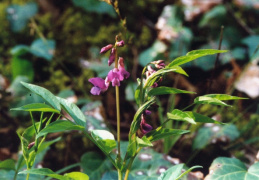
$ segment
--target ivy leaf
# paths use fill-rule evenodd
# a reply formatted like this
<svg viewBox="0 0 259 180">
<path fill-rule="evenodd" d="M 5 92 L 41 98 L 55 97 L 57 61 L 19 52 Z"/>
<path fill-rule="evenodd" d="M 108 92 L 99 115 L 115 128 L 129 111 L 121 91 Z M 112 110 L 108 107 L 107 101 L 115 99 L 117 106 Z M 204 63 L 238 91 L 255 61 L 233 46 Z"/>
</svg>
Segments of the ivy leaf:
<svg viewBox="0 0 259 180">
<path fill-rule="evenodd" d="M 233 158 L 219 157 L 214 160 L 209 169 L 210 169 L 211 174 L 207 175 L 205 179 L 216 180 L 232 179 L 243 180 L 252 180 L 259 179 L 259 170 L 258 172 L 259 166 L 259 162 L 256 163 L 249 167 L 248 171 L 246 167 L 240 160 Z"/>
</svg>

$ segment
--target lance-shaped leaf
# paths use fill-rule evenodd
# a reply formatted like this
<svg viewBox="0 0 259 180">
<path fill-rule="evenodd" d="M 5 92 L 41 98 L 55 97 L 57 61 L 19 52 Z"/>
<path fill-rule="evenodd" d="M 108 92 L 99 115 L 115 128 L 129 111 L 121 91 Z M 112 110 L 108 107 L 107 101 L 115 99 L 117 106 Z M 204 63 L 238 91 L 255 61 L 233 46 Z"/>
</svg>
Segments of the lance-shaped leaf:
<svg viewBox="0 0 259 180">
<path fill-rule="evenodd" d="M 176 88 L 172 88 L 163 86 L 159 86 L 161 87 L 154 88 L 149 91 L 148 94 L 150 96 L 162 95 L 167 94 L 177 94 L 182 93 L 195 94 L 195 92 L 188 91 L 182 90 Z"/>
<path fill-rule="evenodd" d="M 220 100 L 216 98 L 205 96 L 200 96 L 194 99 L 194 101 L 195 104 L 210 104 L 224 106 L 231 106 L 227 104 Z"/>
<path fill-rule="evenodd" d="M 206 176 L 205 180 L 224 180 L 228 179 L 245 180 L 255 180 L 259 179 L 259 162 L 256 163 L 249 167 L 248 171 L 246 167 L 240 160 L 233 158 L 220 157 L 216 159 L 215 159 L 209 169 L 210 169 L 210 174 Z"/>
<path fill-rule="evenodd" d="M 214 54 L 227 52 L 227 50 L 223 50 L 207 49 L 202 49 L 200 50 L 195 50 L 188 53 L 187 54 L 187 55 L 179 57 L 172 61 L 168 66 L 168 67 L 177 66 L 187 63 L 196 59 L 200 57 L 206 56 L 208 55 L 212 55 Z"/>
<path fill-rule="evenodd" d="M 206 123 L 211 123 L 220 124 L 224 124 L 218 121 L 215 121 L 215 120 L 211 118 L 198 113 L 187 111 L 185 112 L 193 119 L 194 119 L 195 122 Z"/>
<path fill-rule="evenodd" d="M 89 176 L 83 173 L 79 172 L 70 172 L 72 173 L 67 173 L 63 176 L 68 177 L 74 180 L 89 180 Z"/>
<path fill-rule="evenodd" d="M 57 174 L 50 169 L 46 168 L 38 168 L 40 169 L 35 169 L 25 170 L 18 173 L 19 174 L 31 174 L 42 175 L 58 179 L 59 180 L 68 180 L 71 178 L 67 177 Z"/>
<path fill-rule="evenodd" d="M 91 135 L 100 149 L 108 154 L 116 147 L 116 142 L 113 134 L 108 131 L 104 130 L 93 130 L 91 133 Z"/>
<path fill-rule="evenodd" d="M 23 111 L 31 111 L 46 112 L 60 113 L 58 110 L 54 109 L 48 105 L 41 103 L 35 103 L 31 104 L 25 105 L 24 106 L 17 108 L 13 108 L 10 110 Z"/>
<path fill-rule="evenodd" d="M 149 139 L 145 136 L 141 137 L 143 138 L 137 138 L 139 137 L 136 138 L 138 146 L 141 147 L 150 147 L 154 145 L 148 140 Z"/>
<path fill-rule="evenodd" d="M 61 110 L 61 106 L 57 98 L 48 90 L 42 87 L 35 85 L 23 82 L 21 82 L 21 84 L 34 93 L 40 96 L 45 100 L 52 106 L 60 112 Z"/>
<path fill-rule="evenodd" d="M 62 131 L 75 130 L 80 130 L 82 131 L 86 128 L 82 127 L 84 126 L 76 125 L 70 121 L 64 120 L 57 120 L 51 123 L 37 134 L 37 138 L 45 135 L 49 133 L 62 132 Z"/>
<path fill-rule="evenodd" d="M 79 108 L 73 103 L 65 99 L 58 97 L 57 98 L 58 102 L 59 102 L 67 113 L 74 119 L 75 123 L 81 126 L 85 127 L 86 123 L 86 119 L 85 116 Z"/>
<path fill-rule="evenodd" d="M 180 111 L 182 110 L 174 109 L 171 113 L 167 113 L 167 118 L 169 119 L 181 121 L 186 121 L 192 124 L 196 124 L 195 120 L 186 112 Z"/>
<path fill-rule="evenodd" d="M 172 67 L 167 67 L 159 70 L 149 76 L 146 81 L 144 87 L 148 87 L 153 85 L 156 80 L 166 73 L 173 72 L 174 72 L 185 75 L 185 76 L 189 76 L 188 75 L 180 66 L 174 66 Z"/>
<path fill-rule="evenodd" d="M 153 130 L 146 135 L 151 142 L 170 136 L 175 135 L 180 135 L 185 134 L 191 131 L 186 130 L 174 129 L 168 129 L 161 127 L 156 128 L 158 129 Z"/>
<path fill-rule="evenodd" d="M 249 99 L 247 98 L 246 98 L 234 96 L 229 95 L 225 94 L 208 94 L 203 96 L 208 97 L 209 97 L 217 99 L 222 101 L 227 100 L 232 100 L 245 99 Z"/>
</svg>

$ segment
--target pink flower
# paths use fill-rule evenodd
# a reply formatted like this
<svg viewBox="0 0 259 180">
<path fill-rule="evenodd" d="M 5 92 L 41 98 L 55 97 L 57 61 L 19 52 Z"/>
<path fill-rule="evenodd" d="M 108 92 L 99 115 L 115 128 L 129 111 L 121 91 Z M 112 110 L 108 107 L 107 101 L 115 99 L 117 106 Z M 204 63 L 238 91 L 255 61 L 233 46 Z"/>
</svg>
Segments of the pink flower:
<svg viewBox="0 0 259 180">
<path fill-rule="evenodd" d="M 125 44 L 123 40 L 122 40 L 118 42 L 116 42 L 116 46 L 121 47 L 123 47 Z"/>
<path fill-rule="evenodd" d="M 165 68 L 165 65 L 164 60 L 156 60 L 158 61 L 154 61 L 150 63 L 154 64 L 157 69 L 161 69 Z"/>
<path fill-rule="evenodd" d="M 108 61 L 108 65 L 110 66 L 114 61 L 115 59 L 116 49 L 114 48 L 112 48 L 111 51 Z"/>
<path fill-rule="evenodd" d="M 113 46 L 114 45 L 110 44 L 102 48 L 101 49 L 100 53 L 104 53 L 110 50 Z"/>
<path fill-rule="evenodd" d="M 101 79 L 103 78 L 96 77 L 94 78 L 92 78 L 88 80 L 88 81 L 94 85 L 94 87 L 92 87 L 90 92 L 91 92 L 92 95 L 100 95 L 100 93 L 105 92 L 108 88 L 109 83 L 108 85 L 105 81 L 106 80 Z"/>
<path fill-rule="evenodd" d="M 120 81 L 122 81 L 124 79 L 119 70 L 120 69 L 115 68 L 111 70 L 110 70 L 107 76 L 106 81 L 109 82 L 107 83 L 112 82 L 112 86 L 120 86 Z"/>
<path fill-rule="evenodd" d="M 127 79 L 130 75 L 130 73 L 125 70 L 124 61 L 125 60 L 121 57 L 119 57 L 118 64 L 118 68 L 120 72 L 124 79 L 125 77 Z"/>
</svg>

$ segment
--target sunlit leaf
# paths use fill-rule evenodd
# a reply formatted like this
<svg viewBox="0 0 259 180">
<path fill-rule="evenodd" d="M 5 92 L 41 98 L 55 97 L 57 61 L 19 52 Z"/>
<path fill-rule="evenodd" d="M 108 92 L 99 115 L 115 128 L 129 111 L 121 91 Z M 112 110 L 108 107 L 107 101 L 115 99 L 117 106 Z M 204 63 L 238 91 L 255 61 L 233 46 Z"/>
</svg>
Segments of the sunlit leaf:
<svg viewBox="0 0 259 180">
<path fill-rule="evenodd" d="M 89 176 L 83 173 L 79 172 L 70 172 L 72 173 L 67 173 L 63 176 L 71 178 L 74 180 L 89 180 Z"/>
<path fill-rule="evenodd" d="M 18 173 L 21 174 L 31 174 L 44 175 L 50 177 L 55 178 L 59 180 L 69 180 L 69 177 L 65 177 L 61 175 L 59 175 L 54 172 L 50 169 L 46 168 L 37 168 L 39 169 L 35 169 L 25 170 Z"/>
<path fill-rule="evenodd" d="M 196 124 L 196 123 L 192 117 L 186 112 L 180 111 L 182 110 L 174 109 L 171 113 L 167 113 L 167 118 L 169 119 L 181 121 L 185 121 L 190 123 L 192 124 Z"/>
<path fill-rule="evenodd" d="M 151 142 L 170 136 L 176 135 L 180 135 L 185 134 L 189 132 L 188 130 L 172 129 L 168 129 L 160 127 L 156 128 L 158 129 L 153 130 L 146 135 Z"/>
<path fill-rule="evenodd" d="M 195 122 L 205 123 L 209 123 L 222 124 L 221 122 L 217 121 L 215 121 L 215 120 L 211 118 L 198 113 L 193 112 L 189 111 L 186 111 L 187 114 L 193 119 L 194 119 Z"/>
<path fill-rule="evenodd" d="M 48 112 L 59 113 L 59 111 L 45 104 L 41 103 L 35 103 L 31 104 L 25 105 L 24 106 L 17 108 L 13 108 L 10 110 L 23 111 L 33 111 L 44 112 Z"/>
<path fill-rule="evenodd" d="M 245 99 L 249 99 L 247 98 L 246 98 L 234 96 L 229 95 L 225 94 L 208 94 L 203 96 L 208 97 L 214 98 L 220 100 L 232 100 Z"/>
<path fill-rule="evenodd" d="M 234 158 L 220 157 L 214 160 L 209 169 L 210 169 L 210 174 L 206 176 L 205 180 L 223 180 L 227 179 L 246 180 L 254 180 L 259 179 L 259 170 L 258 172 L 259 166 L 259 162 L 256 163 L 249 167 L 247 171 L 247 169 L 245 165 L 239 160 Z"/>
<path fill-rule="evenodd" d="M 194 60 L 200 57 L 206 56 L 208 55 L 212 55 L 214 54 L 227 52 L 227 50 L 223 50 L 207 49 L 200 49 L 202 50 L 197 50 L 191 51 L 184 56 L 179 57 L 172 61 L 168 66 L 170 67 L 174 66 L 178 66 L 189 62 Z"/>
<path fill-rule="evenodd" d="M 45 100 L 52 106 L 59 111 L 61 111 L 61 106 L 57 98 L 48 90 L 42 87 L 35 85 L 23 82 L 21 82 L 21 84 L 31 91 L 40 96 Z"/>
<path fill-rule="evenodd" d="M 116 146 L 116 142 L 113 133 L 112 135 L 109 131 L 103 130 L 93 130 L 91 133 L 91 135 L 95 141 L 102 150 L 103 151 L 109 154 Z"/>
<path fill-rule="evenodd" d="M 227 104 L 216 98 L 211 97 L 207 96 L 200 96 L 194 99 L 194 101 L 195 104 L 210 104 L 224 106 L 231 106 Z"/>
<path fill-rule="evenodd" d="M 146 136 L 141 137 L 143 138 L 138 138 L 137 136 L 137 143 L 139 147 L 150 147 L 154 145 L 148 140 Z"/>
<path fill-rule="evenodd" d="M 149 91 L 148 94 L 150 96 L 162 95 L 167 94 L 177 94 L 182 93 L 195 94 L 195 92 L 187 91 L 175 88 L 166 87 L 164 86 L 159 86 L 161 87 L 154 88 Z"/>
</svg>

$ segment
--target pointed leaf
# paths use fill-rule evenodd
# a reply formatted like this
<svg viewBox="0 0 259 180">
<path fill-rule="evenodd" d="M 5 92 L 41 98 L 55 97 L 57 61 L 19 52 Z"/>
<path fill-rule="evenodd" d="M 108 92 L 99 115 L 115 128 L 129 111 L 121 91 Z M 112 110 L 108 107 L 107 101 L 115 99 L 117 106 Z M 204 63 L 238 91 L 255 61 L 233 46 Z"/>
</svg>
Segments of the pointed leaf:
<svg viewBox="0 0 259 180">
<path fill-rule="evenodd" d="M 59 111 L 55 109 L 54 109 L 48 105 L 41 103 L 34 103 L 32 104 L 24 105 L 24 106 L 17 108 L 13 108 L 10 110 L 23 111 L 31 111 L 46 112 L 51 112 L 60 114 L 59 113 Z"/>
<path fill-rule="evenodd" d="M 89 180 L 89 176 L 83 173 L 79 172 L 70 172 L 72 173 L 67 173 L 63 176 L 71 178 L 74 180 Z"/>
<path fill-rule="evenodd" d="M 62 132 L 62 131 L 75 130 L 83 131 L 86 129 L 83 126 L 77 125 L 71 122 L 72 121 L 62 120 L 57 120 L 51 123 L 46 127 L 40 131 L 37 135 L 37 138 L 45 135 L 49 133 Z"/>
<path fill-rule="evenodd" d="M 0 169 L 15 170 L 15 161 L 12 159 L 7 159 L 3 161 L 0 161 Z"/>
<path fill-rule="evenodd" d="M 177 66 L 171 66 L 173 67 L 166 66 L 168 67 L 159 70 L 154 73 L 148 77 L 145 83 L 144 87 L 147 87 L 152 86 L 155 81 L 159 78 L 166 73 L 173 72 L 174 72 L 188 76 L 188 75 L 181 67 Z"/>
<path fill-rule="evenodd" d="M 136 138 L 138 146 L 141 147 L 152 147 L 153 145 L 148 139 L 146 136 L 141 137 L 143 138 L 137 138 L 139 137 Z"/>
<path fill-rule="evenodd" d="M 219 157 L 214 160 L 210 167 L 210 174 L 206 176 L 205 180 L 223 180 L 227 179 L 246 180 L 255 180 L 259 179 L 259 162 L 258 162 L 254 164 L 247 170 L 246 166 L 240 160 L 233 158 Z"/>
<path fill-rule="evenodd" d="M 58 101 L 62 106 L 67 113 L 73 118 L 76 124 L 81 126 L 85 127 L 86 123 L 86 119 L 85 116 L 79 108 L 73 103 L 65 99 L 58 97 L 57 96 Z"/>
<path fill-rule="evenodd" d="M 246 98 L 234 96 L 229 95 L 225 94 L 208 94 L 203 96 L 208 97 L 209 97 L 217 99 L 222 101 L 227 100 L 232 100 L 245 99 L 249 99 L 247 98 Z"/>
<path fill-rule="evenodd" d="M 35 85 L 23 82 L 21 82 L 21 84 L 31 91 L 40 96 L 44 99 L 52 106 L 59 111 L 61 111 L 61 107 L 59 102 L 57 98 L 48 90 L 42 87 Z"/>
<path fill-rule="evenodd" d="M 170 136 L 175 135 L 179 135 L 184 134 L 189 132 L 191 131 L 186 130 L 172 129 L 168 129 L 160 127 L 156 128 L 158 129 L 153 130 L 146 135 L 151 142 Z"/>
<path fill-rule="evenodd" d="M 192 117 L 186 112 L 180 111 L 182 110 L 175 109 L 171 112 L 173 113 L 167 113 L 167 118 L 169 119 L 181 121 L 186 121 L 192 124 L 196 124 L 196 123 Z"/>
<path fill-rule="evenodd" d="M 181 174 L 182 170 L 184 166 L 184 164 L 178 164 L 176 165 L 175 165 L 172 167 L 168 169 L 164 172 L 162 173 L 158 179 L 159 180 L 176 180 Z"/>
<path fill-rule="evenodd" d="M 220 100 L 219 100 L 216 98 L 211 97 L 207 96 L 200 96 L 194 99 L 194 101 L 195 104 L 211 104 L 216 105 L 227 106 L 231 106 L 225 103 Z"/>
<path fill-rule="evenodd" d="M 227 52 L 227 50 L 223 50 L 207 49 L 202 49 L 200 50 L 195 50 L 188 53 L 187 54 L 187 55 L 179 57 L 172 61 L 168 66 L 168 67 L 177 66 L 187 63 L 196 59 L 200 57 L 206 56 L 208 55 L 212 55 L 214 54 Z"/>
<path fill-rule="evenodd" d="M 161 87 L 154 88 L 149 91 L 148 94 L 150 96 L 162 95 L 167 94 L 175 94 L 184 93 L 193 94 L 197 94 L 194 92 L 182 90 L 176 88 L 172 88 L 163 86 L 159 86 Z"/>
<path fill-rule="evenodd" d="M 213 119 L 198 113 L 187 111 L 185 112 L 193 119 L 194 119 L 195 122 L 206 123 L 211 123 L 220 124 L 224 124 L 218 121 L 216 121 Z"/>
<path fill-rule="evenodd" d="M 54 172 L 50 169 L 46 168 L 38 168 L 40 169 L 35 169 L 25 170 L 18 173 L 19 174 L 33 174 L 42 175 L 58 179 L 59 180 L 69 180 L 69 177 L 65 177 L 61 175 L 59 175 Z"/>
<path fill-rule="evenodd" d="M 109 154 L 115 147 L 116 149 L 116 142 L 113 134 L 108 131 L 104 130 L 93 130 L 91 133 L 91 135 L 95 141 L 102 150 L 103 151 Z"/>
</svg>

